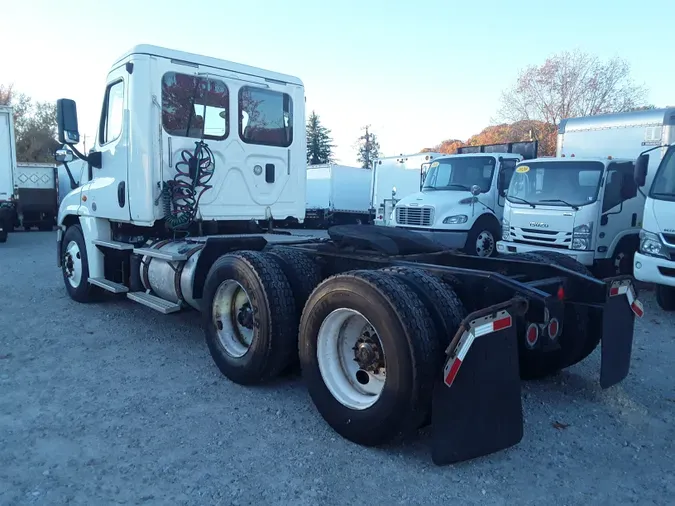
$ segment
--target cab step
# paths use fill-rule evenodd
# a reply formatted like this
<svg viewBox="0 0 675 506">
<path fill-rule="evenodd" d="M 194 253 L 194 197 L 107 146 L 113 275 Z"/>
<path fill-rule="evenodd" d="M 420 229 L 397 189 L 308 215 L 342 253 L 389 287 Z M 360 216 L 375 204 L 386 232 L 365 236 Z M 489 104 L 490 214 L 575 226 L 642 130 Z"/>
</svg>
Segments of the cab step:
<svg viewBox="0 0 675 506">
<path fill-rule="evenodd" d="M 168 261 L 186 261 L 188 257 L 184 254 L 180 253 L 164 252 L 160 250 L 151 248 L 134 248 L 133 253 L 140 255 L 146 256 L 163 260 Z"/>
<path fill-rule="evenodd" d="M 117 283 L 103 278 L 88 278 L 89 285 L 90 284 L 97 286 L 115 294 L 124 293 L 128 292 L 128 287 L 122 284 Z"/>
<path fill-rule="evenodd" d="M 105 248 L 123 251 L 124 250 L 133 250 L 134 248 L 133 244 L 110 240 L 93 240 L 92 243 L 97 246 Z"/>
<path fill-rule="evenodd" d="M 166 314 L 177 312 L 181 310 L 181 305 L 144 292 L 131 292 L 127 293 L 127 298 L 144 305 L 161 313 Z"/>
</svg>

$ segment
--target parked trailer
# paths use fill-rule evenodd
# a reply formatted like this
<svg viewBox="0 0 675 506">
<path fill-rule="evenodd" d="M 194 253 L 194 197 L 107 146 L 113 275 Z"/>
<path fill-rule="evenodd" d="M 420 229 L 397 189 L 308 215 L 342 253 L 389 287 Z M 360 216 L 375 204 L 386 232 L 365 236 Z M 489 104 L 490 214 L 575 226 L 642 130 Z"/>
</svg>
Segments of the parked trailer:
<svg viewBox="0 0 675 506">
<path fill-rule="evenodd" d="M 305 213 L 304 190 L 283 194 L 290 181 L 305 179 L 304 154 L 304 89 L 300 79 L 226 61 L 150 46 L 139 46 L 117 61 L 108 75 L 102 125 L 109 118 L 132 117 L 97 140 L 95 150 L 86 156 L 74 149 L 79 139 L 75 102 L 64 99 L 57 101 L 59 139 L 71 147 L 56 154 L 66 163 L 74 154 L 89 163 L 85 182 L 61 201 L 56 252 L 67 292 L 76 302 L 92 302 L 105 292 L 122 295 L 167 315 L 190 307 L 201 312 L 209 352 L 222 373 L 234 383 L 254 385 L 279 375 L 297 360 L 316 410 L 344 438 L 362 445 L 380 445 L 431 422 L 433 434 L 432 461 L 441 465 L 487 454 L 518 443 L 524 434 L 519 378 L 542 377 L 581 361 L 602 342 L 600 384 L 605 389 L 625 379 L 629 369 L 635 315 L 643 311 L 630 275 L 600 280 L 586 274 L 582 267 L 547 252 L 524 259 L 477 258 L 453 252 L 413 231 L 367 225 L 342 225 L 329 228 L 330 240 L 272 234 L 199 234 L 211 219 L 220 229 L 237 229 L 242 219 L 268 216 L 278 203 L 290 217 Z M 194 105 L 213 129 L 220 125 L 222 135 L 188 137 Z M 286 119 L 256 124 L 255 106 L 263 97 L 276 105 L 265 112 Z M 229 130 L 215 118 L 236 119 L 248 112 L 254 127 Z M 154 146 L 151 152 L 129 156 L 121 146 Z M 243 198 L 245 190 L 251 199 L 242 209 L 224 206 L 231 199 Z M 197 204 L 186 205 L 184 190 L 193 190 Z M 146 113 L 160 101 L 165 115 Z M 160 145 L 156 120 L 165 117 Z M 257 167 L 272 165 L 264 179 Z M 167 192 L 157 198 L 157 188 L 167 184 Z M 106 148 L 109 139 L 119 140 L 120 146 Z"/>
<path fill-rule="evenodd" d="M 416 154 L 385 157 L 375 160 L 373 166 L 371 185 L 371 214 L 373 223 L 377 225 L 389 225 L 391 214 L 397 202 L 401 199 L 420 191 L 423 179 L 431 163 L 442 154 L 433 152 L 425 152 Z"/>
<path fill-rule="evenodd" d="M 362 168 L 334 164 L 325 164 L 311 165 L 307 167 L 307 189 L 305 225 L 311 228 L 335 224 L 358 223 L 367 223 L 370 218 L 370 196 L 371 170 Z"/>
<path fill-rule="evenodd" d="M 13 109 L 8 106 L 0 106 L 0 243 L 6 242 L 9 232 L 13 229 L 15 211 L 14 192 L 14 173 L 16 169 L 16 160 L 15 139 L 13 115 Z"/>
</svg>

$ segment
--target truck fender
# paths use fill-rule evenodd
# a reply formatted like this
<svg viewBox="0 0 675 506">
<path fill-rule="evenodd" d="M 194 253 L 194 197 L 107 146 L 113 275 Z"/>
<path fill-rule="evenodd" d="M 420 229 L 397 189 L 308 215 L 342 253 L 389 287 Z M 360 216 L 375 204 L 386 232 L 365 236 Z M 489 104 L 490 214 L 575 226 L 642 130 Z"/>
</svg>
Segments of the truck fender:
<svg viewBox="0 0 675 506">
<path fill-rule="evenodd" d="M 232 237 L 208 237 L 196 263 L 194 277 L 192 282 L 193 298 L 197 300 L 202 298 L 204 286 L 208 272 L 215 261 L 220 257 L 228 253 L 239 250 L 249 250 L 262 251 L 268 244 L 266 239 L 261 235 L 250 235 L 252 236 Z"/>
</svg>

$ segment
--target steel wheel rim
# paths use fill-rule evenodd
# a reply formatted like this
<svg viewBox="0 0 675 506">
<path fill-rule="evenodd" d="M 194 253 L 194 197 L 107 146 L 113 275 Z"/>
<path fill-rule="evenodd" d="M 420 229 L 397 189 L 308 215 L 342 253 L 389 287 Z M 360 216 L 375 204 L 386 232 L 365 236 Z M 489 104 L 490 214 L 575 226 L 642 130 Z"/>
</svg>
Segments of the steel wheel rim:
<svg viewBox="0 0 675 506">
<path fill-rule="evenodd" d="M 78 244 L 74 241 L 70 241 L 67 246 L 65 255 L 64 270 L 69 284 L 74 288 L 78 288 L 80 285 L 82 277 L 82 265 L 81 252 Z"/>
<path fill-rule="evenodd" d="M 253 341 L 254 332 L 253 327 L 253 311 L 249 296 L 243 286 L 234 280 L 227 280 L 220 284 L 214 297 L 212 308 L 213 321 L 219 341 L 226 353 L 234 358 L 241 358 L 248 352 Z"/>
<path fill-rule="evenodd" d="M 348 409 L 363 410 L 373 406 L 379 399 L 386 383 L 386 364 L 385 353 L 375 327 L 358 311 L 346 308 L 340 308 L 331 312 L 322 323 L 317 336 L 317 356 L 319 369 L 324 383 L 335 399 Z"/>
<path fill-rule="evenodd" d="M 486 257 L 492 255 L 495 247 L 495 243 L 494 238 L 490 231 L 484 230 L 477 237 L 475 246 L 477 255 L 482 257 Z"/>
</svg>

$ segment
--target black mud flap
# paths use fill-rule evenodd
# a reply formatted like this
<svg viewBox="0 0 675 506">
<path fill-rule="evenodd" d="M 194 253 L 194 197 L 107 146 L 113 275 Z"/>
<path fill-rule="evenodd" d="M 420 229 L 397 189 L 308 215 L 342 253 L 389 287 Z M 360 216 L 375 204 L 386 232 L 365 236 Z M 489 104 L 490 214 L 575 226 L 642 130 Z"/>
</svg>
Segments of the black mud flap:
<svg viewBox="0 0 675 506">
<path fill-rule="evenodd" d="M 504 311 L 493 313 L 491 321 L 495 329 L 485 332 L 485 318 L 476 318 L 480 314 L 485 315 L 485 310 L 469 315 L 458 333 L 463 332 L 460 340 L 454 339 L 448 349 L 455 348 L 451 352 L 445 367 L 434 387 L 432 410 L 432 460 L 437 465 L 446 465 L 490 454 L 518 444 L 523 438 L 523 421 L 516 327 L 511 313 Z M 499 323 L 505 314 L 509 317 L 508 326 Z M 470 349 L 461 350 L 466 344 L 468 340 Z M 470 335 L 473 328 L 475 339 Z"/>
<path fill-rule="evenodd" d="M 609 292 L 602 315 L 601 361 L 600 384 L 604 390 L 624 380 L 629 373 L 632 350 L 635 315 L 642 316 L 644 312 L 641 304 L 637 299 L 637 292 L 630 279 L 616 279 L 608 283 Z"/>
</svg>

